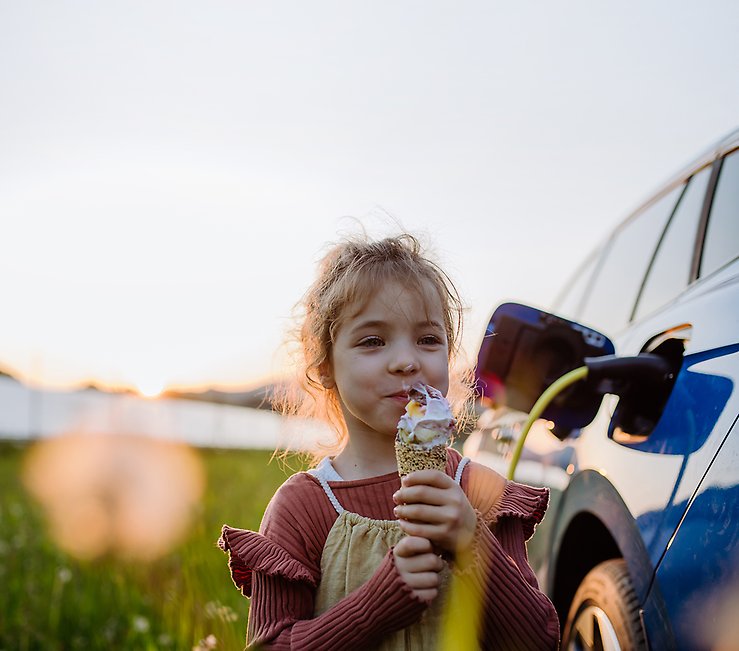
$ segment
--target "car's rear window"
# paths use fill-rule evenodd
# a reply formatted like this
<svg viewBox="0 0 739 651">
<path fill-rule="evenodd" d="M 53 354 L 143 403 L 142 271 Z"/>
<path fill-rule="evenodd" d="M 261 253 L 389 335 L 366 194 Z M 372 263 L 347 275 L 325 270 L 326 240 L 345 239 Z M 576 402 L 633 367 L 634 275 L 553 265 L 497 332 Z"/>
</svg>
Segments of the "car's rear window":
<svg viewBox="0 0 739 651">
<path fill-rule="evenodd" d="M 580 317 L 581 321 L 607 333 L 617 333 L 628 323 L 640 288 L 658 241 L 684 187 L 680 184 L 625 224 L 613 237 L 604 260 L 585 301 Z"/>
<path fill-rule="evenodd" d="M 700 271 L 700 276 L 705 276 L 717 270 L 727 263 L 739 256 L 739 151 L 735 151 L 724 160 L 720 172 L 706 231 Z"/>
<path fill-rule="evenodd" d="M 687 286 L 690 280 L 691 267 L 701 213 L 703 209 L 711 167 L 706 167 L 692 177 L 667 227 L 648 273 L 636 310 L 635 317 L 640 317 L 653 311 L 664 305 L 683 291 Z"/>
</svg>

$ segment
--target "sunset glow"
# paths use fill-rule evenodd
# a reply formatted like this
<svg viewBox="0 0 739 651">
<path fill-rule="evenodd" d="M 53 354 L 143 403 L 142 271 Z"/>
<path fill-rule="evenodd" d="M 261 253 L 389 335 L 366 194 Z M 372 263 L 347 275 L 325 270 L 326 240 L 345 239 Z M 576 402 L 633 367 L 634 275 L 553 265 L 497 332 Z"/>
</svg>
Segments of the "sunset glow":
<svg viewBox="0 0 739 651">
<path fill-rule="evenodd" d="M 166 387 L 165 383 L 158 378 L 153 377 L 136 382 L 136 388 L 139 394 L 143 397 L 152 399 L 158 397 L 164 391 Z"/>
<path fill-rule="evenodd" d="M 271 10 L 253 3 L 189 4 L 185 12 L 157 2 L 133 8 L 104 2 L 89 6 L 82 22 L 74 4 L 4 3 L 0 25 L 2 101 L 0 105 L 0 213 L 3 219 L 3 313 L 0 364 L 49 387 L 80 383 L 138 388 L 144 396 L 158 395 L 165 385 L 248 385 L 283 372 L 280 346 L 327 242 L 364 230 L 374 237 L 405 230 L 418 234 L 458 286 L 467 307 L 464 346 L 472 359 L 493 308 L 507 298 L 546 307 L 589 250 L 644 197 L 701 150 L 738 125 L 739 85 L 735 83 L 737 4 L 728 2 L 707 12 L 694 5 L 642 4 L 638 21 L 618 4 L 582 3 L 571 14 L 554 5 L 474 3 L 461 12 L 434 2 L 424 5 L 422 30 L 416 5 L 402 3 L 342 4 L 338 13 L 296 2 L 279 20 L 266 19 Z M 664 29 L 668 11 L 673 29 Z"/>
</svg>

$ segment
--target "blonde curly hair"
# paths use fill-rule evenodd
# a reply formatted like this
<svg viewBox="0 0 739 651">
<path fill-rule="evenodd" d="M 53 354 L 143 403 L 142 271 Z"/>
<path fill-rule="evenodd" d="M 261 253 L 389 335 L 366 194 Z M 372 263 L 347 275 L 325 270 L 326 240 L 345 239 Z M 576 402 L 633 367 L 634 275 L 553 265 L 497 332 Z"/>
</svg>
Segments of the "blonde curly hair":
<svg viewBox="0 0 739 651">
<path fill-rule="evenodd" d="M 438 297 L 442 307 L 445 331 L 449 345 L 450 379 L 450 400 L 460 414 L 472 392 L 468 378 L 454 371 L 453 362 L 459 354 L 462 328 L 463 305 L 459 294 L 452 281 L 440 267 L 424 255 L 419 240 L 411 234 L 403 234 L 374 241 L 365 236 L 347 239 L 333 246 L 319 263 L 317 277 L 298 304 L 298 323 L 292 335 L 299 355 L 297 382 L 289 386 L 274 402 L 284 415 L 319 419 L 329 423 L 337 435 L 337 441 L 328 451 L 338 452 L 343 446 L 347 433 L 337 390 L 325 388 L 321 382 L 322 370 L 330 366 L 333 346 L 338 331 L 347 315 L 347 306 L 364 304 L 377 289 L 390 281 L 410 282 L 421 292 L 426 303 Z"/>
</svg>

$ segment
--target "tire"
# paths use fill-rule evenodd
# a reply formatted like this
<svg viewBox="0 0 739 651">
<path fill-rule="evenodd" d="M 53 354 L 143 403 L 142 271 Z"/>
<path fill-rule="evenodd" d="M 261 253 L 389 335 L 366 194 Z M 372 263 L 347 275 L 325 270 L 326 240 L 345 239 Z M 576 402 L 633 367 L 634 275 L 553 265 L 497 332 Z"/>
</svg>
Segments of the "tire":
<svg viewBox="0 0 739 651">
<path fill-rule="evenodd" d="M 569 611 L 564 630 L 562 651 L 641 651 L 647 648 L 646 642 L 640 620 L 640 606 L 633 588 L 626 563 L 623 559 L 611 559 L 598 565 L 587 574 L 578 588 Z"/>
</svg>

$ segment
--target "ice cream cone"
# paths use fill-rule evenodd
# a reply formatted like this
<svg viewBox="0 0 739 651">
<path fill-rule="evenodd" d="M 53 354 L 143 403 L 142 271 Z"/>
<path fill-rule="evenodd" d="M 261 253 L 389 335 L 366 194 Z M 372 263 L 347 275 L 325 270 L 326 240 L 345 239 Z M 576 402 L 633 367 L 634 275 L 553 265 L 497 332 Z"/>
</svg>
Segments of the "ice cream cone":
<svg viewBox="0 0 739 651">
<path fill-rule="evenodd" d="M 456 423 L 449 404 L 439 391 L 427 385 L 419 384 L 413 386 L 409 392 L 409 400 L 405 411 L 398 424 L 395 449 L 399 475 L 403 476 L 418 470 L 431 469 L 444 471 L 446 466 L 446 450 Z"/>
<path fill-rule="evenodd" d="M 436 445 L 430 448 L 425 447 L 417 444 L 408 444 L 396 441 L 395 444 L 395 449 L 398 466 L 398 471 L 401 477 L 413 472 L 420 470 L 429 469 L 444 471 L 446 466 L 446 445 Z"/>
</svg>

